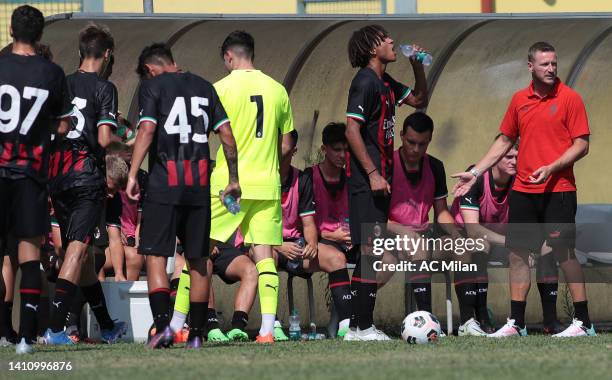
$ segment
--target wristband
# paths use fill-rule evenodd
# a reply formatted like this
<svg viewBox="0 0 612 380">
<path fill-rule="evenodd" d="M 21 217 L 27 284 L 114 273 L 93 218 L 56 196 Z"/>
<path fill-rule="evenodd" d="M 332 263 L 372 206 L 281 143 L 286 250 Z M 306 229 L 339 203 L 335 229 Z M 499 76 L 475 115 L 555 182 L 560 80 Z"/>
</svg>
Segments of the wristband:
<svg viewBox="0 0 612 380">
<path fill-rule="evenodd" d="M 368 175 L 368 176 L 375 172 L 377 170 L 375 167 L 373 170 L 366 174 Z"/>
<path fill-rule="evenodd" d="M 478 178 L 481 174 L 481 172 L 477 169 L 475 167 L 471 169 L 470 168 L 469 173 L 470 173 L 476 178 Z"/>
</svg>

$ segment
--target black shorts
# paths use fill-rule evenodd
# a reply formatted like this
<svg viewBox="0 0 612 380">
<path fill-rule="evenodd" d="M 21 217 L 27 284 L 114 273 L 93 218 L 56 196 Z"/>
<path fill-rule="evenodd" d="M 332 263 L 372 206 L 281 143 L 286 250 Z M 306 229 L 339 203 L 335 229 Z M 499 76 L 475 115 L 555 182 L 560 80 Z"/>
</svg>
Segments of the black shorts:
<svg viewBox="0 0 612 380">
<path fill-rule="evenodd" d="M 211 216 L 210 205 L 183 205 L 161 204 L 146 200 L 143 205 L 140 236 L 139 253 L 146 255 L 171 257 L 175 255 L 176 237 L 180 240 L 184 250 L 184 258 L 189 259 L 196 259 L 208 257 L 209 249 Z"/>
<path fill-rule="evenodd" d="M 88 244 L 93 240 L 94 232 L 100 219 L 104 205 L 104 200 L 106 196 L 104 189 L 97 187 L 75 187 L 52 195 L 52 201 L 56 217 L 60 227 L 63 247 L 67 248 L 69 242 L 74 241 L 79 241 Z"/>
<path fill-rule="evenodd" d="M 120 229 L 121 225 L 120 217 L 122 212 L 122 204 L 120 196 L 118 194 L 111 198 L 107 198 L 104 206 L 100 214 L 99 221 L 95 229 L 93 246 L 104 248 L 109 245 L 108 227 Z"/>
<path fill-rule="evenodd" d="M 359 254 L 359 250 L 357 246 L 353 246 L 349 249 L 347 245 L 339 243 L 338 242 L 326 239 L 320 239 L 318 243 L 328 245 L 333 247 L 339 251 L 345 254 L 347 263 L 356 264 L 357 257 Z"/>
<path fill-rule="evenodd" d="M 576 192 L 564 192 L 533 194 L 515 191 L 511 191 L 509 195 L 509 214 L 506 247 L 510 249 L 528 250 L 535 254 L 539 254 L 544 241 L 553 248 L 575 248 L 576 231 L 575 224 L 575 218 L 577 207 Z"/>
<path fill-rule="evenodd" d="M 370 191 L 356 193 L 349 193 L 349 215 L 351 239 L 355 246 L 370 242 L 374 235 L 385 234 L 384 227 L 387 223 L 390 203 L 390 196 L 376 196 Z M 375 224 L 381 225 L 379 230 L 373 228 Z"/>
<path fill-rule="evenodd" d="M 16 257 L 17 253 L 17 239 L 10 233 L 8 233 L 3 236 L 0 236 L 0 258 L 3 258 L 5 256 L 9 256 Z M 0 261 L 0 265 L 2 264 Z"/>
<path fill-rule="evenodd" d="M 247 251 L 248 253 L 248 248 L 239 248 L 235 247 L 225 244 L 218 245 L 219 251 L 218 255 L 211 256 L 211 260 L 213 264 L 213 273 L 223 280 L 227 284 L 233 284 L 238 281 L 231 279 L 226 275 L 227 269 L 232 262 L 237 258 L 244 256 Z"/>
<path fill-rule="evenodd" d="M 10 232 L 17 238 L 34 238 L 48 233 L 50 229 L 49 213 L 48 208 L 48 194 L 45 186 L 28 177 L 20 179 L 11 179 L 0 177 L 0 236 L 5 236 Z"/>
</svg>

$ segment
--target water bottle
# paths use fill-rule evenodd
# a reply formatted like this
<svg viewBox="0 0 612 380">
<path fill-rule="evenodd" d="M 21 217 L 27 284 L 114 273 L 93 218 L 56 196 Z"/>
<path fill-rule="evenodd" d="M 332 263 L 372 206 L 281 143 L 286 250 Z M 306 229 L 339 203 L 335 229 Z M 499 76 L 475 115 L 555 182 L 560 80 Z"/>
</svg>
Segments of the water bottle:
<svg viewBox="0 0 612 380">
<path fill-rule="evenodd" d="M 297 258 L 299 259 L 289 260 L 287 264 L 288 269 L 295 270 L 299 267 L 301 260 L 301 258 Z M 295 241 L 295 244 L 297 244 L 301 250 L 305 247 L 305 239 L 301 236 L 299 239 Z"/>
<path fill-rule="evenodd" d="M 301 338 L 300 317 L 296 309 L 294 309 L 292 313 L 289 317 L 289 339 L 293 341 L 299 341 Z"/>
<path fill-rule="evenodd" d="M 308 338 L 308 340 L 316 340 L 317 338 L 316 325 L 314 322 L 310 322 Z"/>
<path fill-rule="evenodd" d="M 239 204 L 233 196 L 229 194 L 227 194 L 224 199 L 223 202 L 224 205 L 231 214 L 236 215 L 239 211 L 240 213 L 240 206 Z M 223 191 L 224 190 L 220 190 L 219 194 L 220 199 Z"/>
<path fill-rule="evenodd" d="M 431 64 L 433 60 L 432 56 L 428 53 L 426 52 L 415 52 L 413 45 L 409 44 L 404 44 L 406 45 L 400 45 L 400 49 L 403 55 L 407 57 L 411 57 L 415 55 L 416 55 L 416 59 L 424 65 L 427 66 L 431 65 Z"/>
<path fill-rule="evenodd" d="M 345 218 L 343 223 L 341 224 L 341 228 L 350 233 L 350 222 L 349 218 Z M 351 249 L 352 247 L 352 242 L 348 242 L 350 243 L 344 243 L 344 245 L 347 251 Z"/>
</svg>

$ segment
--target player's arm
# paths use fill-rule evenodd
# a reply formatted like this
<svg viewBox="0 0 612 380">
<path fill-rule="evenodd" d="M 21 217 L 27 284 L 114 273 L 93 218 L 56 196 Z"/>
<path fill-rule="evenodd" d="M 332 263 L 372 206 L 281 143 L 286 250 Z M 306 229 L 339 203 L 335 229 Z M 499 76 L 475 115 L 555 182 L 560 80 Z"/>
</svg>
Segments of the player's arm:
<svg viewBox="0 0 612 380">
<path fill-rule="evenodd" d="M 224 198 L 227 194 L 231 194 L 239 202 L 241 195 L 241 189 L 239 184 L 238 167 L 238 156 L 236 143 L 232 133 L 229 121 L 218 129 L 220 140 L 223 147 L 224 154 L 227 161 L 229 174 L 229 183 L 221 195 L 221 201 L 223 202 Z"/>
<path fill-rule="evenodd" d="M 435 199 L 433 206 L 435 218 L 436 221 L 444 231 L 452 237 L 457 238 L 461 237 L 461 236 L 455 225 L 453 216 L 448 209 L 447 200 L 446 196 L 445 198 Z"/>
<path fill-rule="evenodd" d="M 133 152 L 126 190 L 126 193 L 131 200 L 138 200 L 140 197 L 137 178 L 138 171 L 142 164 L 146 156 L 153 141 L 156 129 L 156 122 L 148 120 L 140 122 L 139 126 L 139 130 L 134 147 Z"/>
<path fill-rule="evenodd" d="M 410 89 L 402 85 L 397 86 L 392 82 L 391 84 L 396 94 L 396 99 L 398 99 L 398 105 L 407 104 L 415 108 L 425 108 L 428 104 L 428 93 L 427 82 L 423 64 L 417 60 L 416 60 L 414 56 L 409 59 L 412 66 L 415 80 L 415 84 L 414 89 Z M 417 50 L 422 50 L 417 46 Z"/>
<path fill-rule="evenodd" d="M 589 148 L 589 136 L 585 135 L 573 139 L 573 143 L 559 158 L 549 165 L 540 167 L 529 176 L 529 181 L 535 184 L 544 183 L 549 176 L 554 173 L 569 167 L 588 154 Z"/>
<path fill-rule="evenodd" d="M 462 172 L 451 175 L 452 178 L 457 178 L 458 182 L 454 187 L 453 192 L 456 197 L 465 195 L 470 189 L 476 181 L 477 177 L 473 172 L 482 173 L 489 169 L 494 165 L 513 147 L 516 140 L 504 134 L 503 134 L 498 138 L 496 139 L 484 157 L 472 168 L 470 172 Z"/>
<path fill-rule="evenodd" d="M 106 148 L 113 140 L 113 131 L 117 130 L 118 98 L 116 87 L 111 82 L 105 82 L 98 90 L 96 95 L 99 106 L 97 117 L 98 141 L 99 145 L 103 148 Z"/>
<path fill-rule="evenodd" d="M 316 257 L 318 253 L 318 232 L 315 219 L 316 208 L 314 201 L 314 196 L 311 169 L 300 173 L 298 180 L 298 191 L 299 195 L 298 208 L 299 215 L 301 219 L 303 230 L 303 234 L 306 244 L 303 250 L 303 257 L 309 259 Z"/>
<path fill-rule="evenodd" d="M 58 115 L 58 121 L 55 132 L 57 135 L 62 136 L 68 133 L 71 126 L 70 122 L 70 118 L 73 112 L 73 106 L 71 102 L 72 97 L 69 91 L 66 79 L 62 71 L 60 74 L 61 78 L 60 79 L 60 90 L 58 94 L 58 98 L 55 105 L 56 111 L 56 115 Z"/>
<path fill-rule="evenodd" d="M 505 244 L 505 236 L 502 235 L 491 230 L 480 224 L 479 217 L 479 211 L 471 209 L 464 208 L 460 208 L 460 210 L 468 236 L 475 238 L 481 238 L 486 240 L 494 244 L 502 246 Z"/>
</svg>

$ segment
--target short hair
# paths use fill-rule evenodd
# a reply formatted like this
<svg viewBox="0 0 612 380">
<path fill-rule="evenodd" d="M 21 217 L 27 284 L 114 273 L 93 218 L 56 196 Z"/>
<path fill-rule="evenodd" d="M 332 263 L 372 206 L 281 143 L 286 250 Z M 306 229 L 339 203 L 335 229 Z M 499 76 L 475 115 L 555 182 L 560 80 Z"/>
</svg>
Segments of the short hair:
<svg viewBox="0 0 612 380">
<path fill-rule="evenodd" d="M 555 52 L 555 48 L 550 44 L 549 43 L 540 41 L 535 43 L 529 48 L 528 53 L 528 60 L 529 62 L 533 62 L 535 58 L 535 54 L 538 52 Z"/>
<path fill-rule="evenodd" d="M 433 134 L 434 127 L 434 123 L 432 119 L 426 114 L 422 112 L 418 111 L 406 117 L 404 121 L 403 126 L 402 133 L 406 133 L 408 127 L 419 133 L 431 132 Z"/>
<path fill-rule="evenodd" d="M 118 185 L 120 189 L 125 189 L 127 184 L 128 174 L 128 167 L 126 162 L 122 158 L 117 155 L 111 154 L 113 155 L 107 155 L 105 160 L 106 164 L 106 174 Z"/>
<path fill-rule="evenodd" d="M 298 141 L 299 137 L 298 131 L 295 129 L 290 132 L 289 132 L 292 142 L 292 148 L 296 146 L 297 146 Z"/>
<path fill-rule="evenodd" d="M 329 122 L 324 128 L 322 132 L 322 144 L 328 146 L 333 145 L 339 143 L 346 143 L 347 141 L 345 134 L 346 128 L 346 124 L 341 122 Z"/>
<path fill-rule="evenodd" d="M 352 67 L 358 67 L 362 68 L 367 66 L 371 57 L 372 57 L 371 50 L 380 45 L 390 34 L 381 25 L 368 25 L 354 32 L 351 37 L 348 44 L 348 56 Z"/>
<path fill-rule="evenodd" d="M 13 12 L 11 18 L 11 22 L 12 36 L 16 41 L 33 45 L 41 39 L 44 27 L 44 17 L 41 11 L 29 5 L 23 5 L 16 8 Z"/>
<path fill-rule="evenodd" d="M 254 57 L 255 48 L 254 39 L 250 34 L 245 31 L 237 30 L 238 31 L 231 32 L 225 39 L 221 47 L 220 53 L 222 58 L 229 49 L 232 49 L 236 54 L 253 61 Z"/>
<path fill-rule="evenodd" d="M 79 54 L 81 58 L 94 58 L 98 59 L 103 57 L 106 50 L 114 50 L 114 40 L 108 27 L 91 23 L 79 32 Z"/>
<path fill-rule="evenodd" d="M 172 52 L 169 46 L 164 43 L 155 43 L 144 48 L 140 54 L 136 71 L 139 76 L 142 79 L 146 78 L 149 73 L 149 71 L 145 65 L 148 64 L 153 64 L 162 66 L 174 63 Z"/>
</svg>

